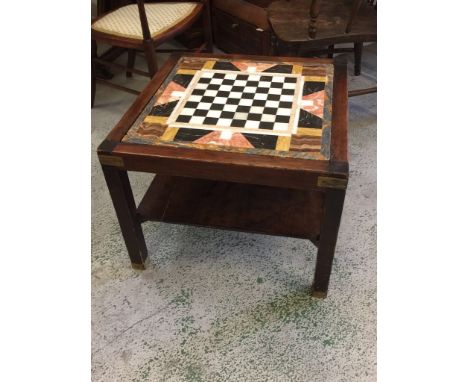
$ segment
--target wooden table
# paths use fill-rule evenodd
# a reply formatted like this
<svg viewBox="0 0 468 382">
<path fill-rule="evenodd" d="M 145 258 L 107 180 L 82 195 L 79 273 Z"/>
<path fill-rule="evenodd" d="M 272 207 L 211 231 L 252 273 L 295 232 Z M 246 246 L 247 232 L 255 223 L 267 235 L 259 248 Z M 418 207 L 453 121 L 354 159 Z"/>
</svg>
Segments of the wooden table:
<svg viewBox="0 0 468 382">
<path fill-rule="evenodd" d="M 346 62 L 338 60 L 199 54 L 169 59 L 98 148 L 99 157 L 133 267 L 144 270 L 147 250 L 141 226 L 144 221 L 155 221 L 203 226 L 309 239 L 318 247 L 317 259 L 312 291 L 314 297 L 326 298 L 348 177 L 347 140 L 347 89 Z M 157 174 L 137 208 L 128 178 L 127 171 L 139 171 Z"/>
</svg>

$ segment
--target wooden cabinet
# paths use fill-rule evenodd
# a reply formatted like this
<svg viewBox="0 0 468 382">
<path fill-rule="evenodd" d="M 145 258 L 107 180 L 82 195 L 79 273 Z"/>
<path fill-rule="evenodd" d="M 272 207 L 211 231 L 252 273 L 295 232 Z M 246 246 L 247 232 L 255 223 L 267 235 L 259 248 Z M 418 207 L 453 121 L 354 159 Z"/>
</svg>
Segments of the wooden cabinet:
<svg viewBox="0 0 468 382">
<path fill-rule="evenodd" d="M 271 42 L 270 44 L 271 35 L 270 31 L 266 31 L 235 16 L 224 12 L 217 8 L 213 8 L 213 26 L 214 40 L 217 47 L 229 53 L 257 54 L 262 55 L 270 55 L 271 49 Z"/>
</svg>

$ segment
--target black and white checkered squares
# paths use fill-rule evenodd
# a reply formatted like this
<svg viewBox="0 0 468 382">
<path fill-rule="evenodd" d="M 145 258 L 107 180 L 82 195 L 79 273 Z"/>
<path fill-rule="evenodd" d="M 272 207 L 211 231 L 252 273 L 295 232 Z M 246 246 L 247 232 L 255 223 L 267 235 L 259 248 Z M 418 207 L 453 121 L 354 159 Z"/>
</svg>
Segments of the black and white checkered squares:
<svg viewBox="0 0 468 382">
<path fill-rule="evenodd" d="M 243 73 L 212 71 L 202 71 L 199 78 L 181 111 L 175 118 L 175 122 L 197 126 L 233 127 L 239 128 L 272 130 L 279 132 L 286 132 L 290 130 L 293 108 L 294 98 L 298 84 L 298 78 L 294 76 L 287 76 L 275 73 L 270 74 L 256 73 Z"/>
</svg>

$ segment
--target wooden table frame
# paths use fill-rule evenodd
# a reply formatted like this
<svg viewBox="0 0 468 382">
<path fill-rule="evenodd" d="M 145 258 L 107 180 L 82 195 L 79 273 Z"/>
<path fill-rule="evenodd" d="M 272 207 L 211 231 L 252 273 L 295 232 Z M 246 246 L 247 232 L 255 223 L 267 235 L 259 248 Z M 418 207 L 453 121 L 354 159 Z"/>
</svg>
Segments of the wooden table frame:
<svg viewBox="0 0 468 382">
<path fill-rule="evenodd" d="M 179 57 L 174 55 L 170 57 L 98 148 L 98 155 L 132 264 L 135 269 L 144 269 L 148 253 L 141 226 L 142 222 L 150 220 L 199 225 L 276 235 L 306 238 L 312 241 L 318 248 L 312 292 L 313 297 L 326 298 L 348 179 L 347 124 L 348 119 L 347 78 L 346 60 L 335 59 L 332 118 L 331 156 L 329 161 L 255 155 L 247 155 L 231 152 L 168 147 L 126 143 L 121 140 L 140 114 L 171 71 Z M 238 216 L 220 218 L 205 216 L 199 219 L 192 215 L 180 214 L 174 209 L 170 218 L 165 219 L 164 203 L 173 189 L 174 198 L 183 204 L 184 193 L 183 188 L 192 186 L 202 194 L 206 189 L 215 190 L 221 188 L 231 196 L 233 205 L 239 206 L 242 201 L 234 199 L 256 194 L 270 195 L 259 209 L 267 210 L 270 197 L 272 203 L 287 203 L 292 200 L 306 200 L 309 206 L 303 211 L 310 211 L 309 216 L 302 217 L 306 223 L 289 228 L 271 225 L 264 228 L 253 229 Z M 138 208 L 135 203 L 127 171 L 137 171 L 157 174 Z M 192 54 L 200 57 L 272 60 L 272 57 L 234 55 Z M 293 62 L 332 62 L 328 59 L 281 58 L 275 59 Z M 283 217 L 288 221 L 297 208 L 289 206 Z M 213 198 L 218 196 L 213 190 Z"/>
</svg>

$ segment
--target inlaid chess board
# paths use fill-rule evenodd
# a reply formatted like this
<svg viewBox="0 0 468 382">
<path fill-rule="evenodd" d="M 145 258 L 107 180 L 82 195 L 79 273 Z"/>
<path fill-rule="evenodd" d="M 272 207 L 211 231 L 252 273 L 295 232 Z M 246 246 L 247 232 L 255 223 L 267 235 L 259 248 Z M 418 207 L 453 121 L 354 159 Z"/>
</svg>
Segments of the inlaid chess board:
<svg viewBox="0 0 468 382">
<path fill-rule="evenodd" d="M 321 160 L 328 160 L 330 153 L 331 98 L 333 87 L 333 64 L 313 63 L 300 65 L 296 63 L 243 61 L 183 57 L 153 98 L 147 110 L 130 129 L 124 138 L 123 142 L 188 147 L 207 150 L 230 151 Z"/>
</svg>

